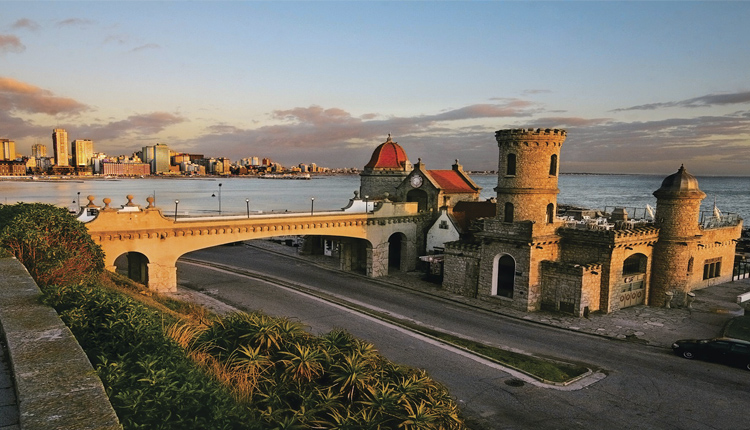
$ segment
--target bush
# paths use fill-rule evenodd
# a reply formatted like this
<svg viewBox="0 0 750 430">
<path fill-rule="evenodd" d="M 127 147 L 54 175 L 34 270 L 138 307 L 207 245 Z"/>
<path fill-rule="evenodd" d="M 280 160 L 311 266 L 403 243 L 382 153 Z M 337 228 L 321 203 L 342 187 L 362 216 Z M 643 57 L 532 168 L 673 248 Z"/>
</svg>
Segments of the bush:
<svg viewBox="0 0 750 430">
<path fill-rule="evenodd" d="M 100 247 L 93 242 L 84 224 L 78 221 L 64 209 L 47 204 L 36 203 L 32 204 L 20 203 L 13 205 L 0 205 L 0 245 L 21 262 L 40 286 L 53 285 L 74 285 L 101 273 L 104 268 L 104 254 Z"/>
</svg>

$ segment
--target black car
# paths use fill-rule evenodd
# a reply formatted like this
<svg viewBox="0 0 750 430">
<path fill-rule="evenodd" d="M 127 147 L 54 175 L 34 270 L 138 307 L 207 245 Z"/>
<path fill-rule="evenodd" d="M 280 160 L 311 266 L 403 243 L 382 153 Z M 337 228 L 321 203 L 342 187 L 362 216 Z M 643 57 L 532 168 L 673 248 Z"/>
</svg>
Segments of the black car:
<svg viewBox="0 0 750 430">
<path fill-rule="evenodd" d="M 750 370 L 750 341 L 741 340 L 729 338 L 716 338 L 699 340 L 693 339 L 676 341 L 672 346 L 674 353 L 688 359 L 696 358 L 728 364 L 745 368 Z"/>
</svg>

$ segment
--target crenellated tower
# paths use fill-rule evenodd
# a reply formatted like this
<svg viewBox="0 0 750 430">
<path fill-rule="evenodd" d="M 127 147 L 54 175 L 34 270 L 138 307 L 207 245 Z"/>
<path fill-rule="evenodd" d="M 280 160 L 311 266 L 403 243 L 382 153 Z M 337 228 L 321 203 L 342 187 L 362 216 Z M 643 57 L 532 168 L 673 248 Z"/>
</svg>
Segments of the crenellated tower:
<svg viewBox="0 0 750 430">
<path fill-rule="evenodd" d="M 499 149 L 497 196 L 497 218 L 503 222 L 531 221 L 539 225 L 554 223 L 557 205 L 556 200 L 558 194 L 559 158 L 562 146 L 567 134 L 565 130 L 553 129 L 508 129 L 497 131 L 495 135 Z"/>
</svg>

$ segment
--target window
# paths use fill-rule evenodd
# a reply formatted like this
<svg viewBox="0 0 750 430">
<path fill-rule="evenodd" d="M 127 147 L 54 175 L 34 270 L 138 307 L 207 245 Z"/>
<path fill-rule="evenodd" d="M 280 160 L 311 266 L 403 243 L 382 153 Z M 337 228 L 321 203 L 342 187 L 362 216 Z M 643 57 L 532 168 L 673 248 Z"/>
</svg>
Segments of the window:
<svg viewBox="0 0 750 430">
<path fill-rule="evenodd" d="M 703 279 L 705 280 L 719 277 L 721 268 L 721 258 L 713 258 L 715 259 L 706 260 L 704 263 L 704 268 Z"/>
<path fill-rule="evenodd" d="M 556 176 L 557 174 L 557 158 L 558 158 L 556 154 L 551 155 L 550 165 L 549 174 L 551 176 Z"/>
<path fill-rule="evenodd" d="M 516 154 L 511 153 L 507 155 L 506 176 L 515 176 L 516 174 Z"/>
<path fill-rule="evenodd" d="M 555 214 L 554 205 L 555 204 L 551 203 L 547 205 L 547 209 L 546 214 L 547 223 L 552 223 L 554 222 Z"/>
<path fill-rule="evenodd" d="M 504 222 L 513 222 L 514 216 L 514 206 L 511 202 L 506 202 L 504 208 Z"/>
<path fill-rule="evenodd" d="M 626 276 L 636 274 L 645 273 L 646 271 L 647 257 L 642 254 L 634 254 L 626 259 L 623 264 L 623 276 Z"/>
<path fill-rule="evenodd" d="M 446 220 L 442 220 L 441 222 L 440 220 L 439 227 L 441 229 L 447 229 L 449 228 L 448 223 Z"/>
<path fill-rule="evenodd" d="M 692 257 L 691 256 L 688 262 L 687 272 L 690 273 L 694 272 L 693 271 L 694 262 L 694 258 Z"/>
</svg>

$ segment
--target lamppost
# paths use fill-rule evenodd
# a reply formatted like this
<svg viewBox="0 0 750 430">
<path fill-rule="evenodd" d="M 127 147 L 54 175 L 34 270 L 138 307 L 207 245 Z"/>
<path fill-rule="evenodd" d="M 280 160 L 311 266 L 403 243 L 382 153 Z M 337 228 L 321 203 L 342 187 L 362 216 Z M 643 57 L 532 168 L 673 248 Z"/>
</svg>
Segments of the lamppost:
<svg viewBox="0 0 750 430">
<path fill-rule="evenodd" d="M 369 213 L 368 200 L 369 196 L 367 195 L 364 196 L 365 208 L 365 213 Z"/>
<path fill-rule="evenodd" d="M 311 216 L 313 215 L 314 211 L 314 202 L 315 198 L 313 197 L 311 197 Z"/>
<path fill-rule="evenodd" d="M 250 216 L 249 207 L 249 198 L 244 199 L 246 200 L 247 214 L 247 218 L 251 217 Z"/>
<path fill-rule="evenodd" d="M 177 219 L 177 213 L 179 201 L 180 200 L 176 200 L 174 201 L 175 205 L 175 210 L 174 214 L 175 222 Z"/>
<path fill-rule="evenodd" d="M 80 191 L 78 192 L 77 193 L 77 202 L 79 209 L 80 207 L 80 193 L 81 195 Z"/>
<path fill-rule="evenodd" d="M 218 204 L 219 214 L 221 215 L 222 212 L 221 207 L 221 189 L 222 183 L 219 183 L 218 196 Z M 216 197 L 216 194 L 212 194 L 212 197 Z"/>
</svg>

